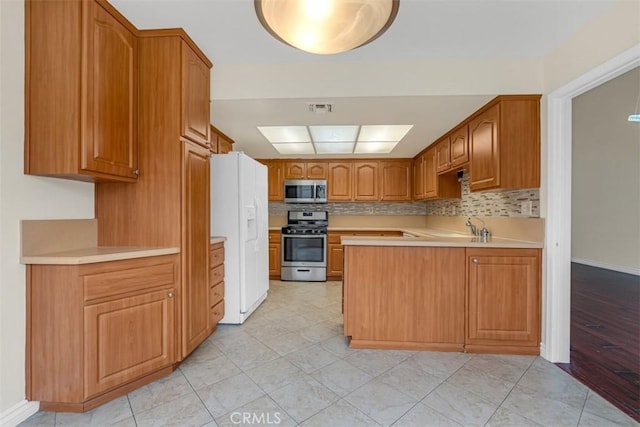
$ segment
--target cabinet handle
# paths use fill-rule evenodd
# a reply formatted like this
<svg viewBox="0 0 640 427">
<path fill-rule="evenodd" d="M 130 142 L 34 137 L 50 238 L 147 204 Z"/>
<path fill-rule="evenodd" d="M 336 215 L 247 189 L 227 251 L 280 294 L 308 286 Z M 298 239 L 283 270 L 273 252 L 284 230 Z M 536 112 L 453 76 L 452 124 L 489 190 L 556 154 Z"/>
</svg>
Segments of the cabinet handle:
<svg viewBox="0 0 640 427">
<path fill-rule="evenodd" d="M 478 259 L 477 258 L 473 258 L 472 261 L 472 262 L 477 264 L 478 263 Z"/>
<path fill-rule="evenodd" d="M 167 296 L 169 297 L 167 298 L 172 298 L 174 297 L 174 293 L 170 291 L 171 292 L 168 292 Z"/>
</svg>

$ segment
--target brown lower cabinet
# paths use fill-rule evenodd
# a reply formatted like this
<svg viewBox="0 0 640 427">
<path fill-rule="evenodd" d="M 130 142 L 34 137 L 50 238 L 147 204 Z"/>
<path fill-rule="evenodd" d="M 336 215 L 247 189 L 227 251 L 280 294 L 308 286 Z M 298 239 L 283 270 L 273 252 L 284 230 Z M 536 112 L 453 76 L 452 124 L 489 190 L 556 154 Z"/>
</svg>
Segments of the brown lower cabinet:
<svg viewBox="0 0 640 427">
<path fill-rule="evenodd" d="M 506 249 L 468 248 L 466 252 L 467 264 L 467 314 L 465 342 L 467 351 L 480 352 L 495 352 L 497 348 L 502 353 L 539 354 L 541 312 L 540 311 L 540 257 L 538 249 Z"/>
<path fill-rule="evenodd" d="M 270 230 L 268 235 L 269 251 L 269 275 L 270 279 L 280 280 L 281 276 L 281 231 Z"/>
<path fill-rule="evenodd" d="M 341 242 L 341 237 L 346 236 L 402 236 L 402 232 L 398 231 L 372 231 L 332 231 L 328 233 L 327 242 L 327 280 L 341 280 L 343 275 L 343 248 Z"/>
<path fill-rule="evenodd" d="M 210 278 L 209 297 L 209 333 L 213 332 L 217 327 L 218 322 L 224 317 L 224 243 L 211 243 L 210 252 L 210 262 L 209 260 L 210 269 L 209 280 Z"/>
<path fill-rule="evenodd" d="M 180 279 L 179 254 L 79 265 L 27 265 L 27 400 L 40 401 L 40 410 L 82 412 L 93 408 L 105 402 L 170 373 L 176 358 L 176 319 L 177 291 Z"/>
<path fill-rule="evenodd" d="M 458 248 L 434 247 L 349 246 L 344 246 L 345 273 L 343 283 L 344 335 L 351 336 L 351 346 L 357 348 L 425 349 L 487 353 L 539 354 L 540 330 L 541 255 L 539 249 Z"/>
</svg>

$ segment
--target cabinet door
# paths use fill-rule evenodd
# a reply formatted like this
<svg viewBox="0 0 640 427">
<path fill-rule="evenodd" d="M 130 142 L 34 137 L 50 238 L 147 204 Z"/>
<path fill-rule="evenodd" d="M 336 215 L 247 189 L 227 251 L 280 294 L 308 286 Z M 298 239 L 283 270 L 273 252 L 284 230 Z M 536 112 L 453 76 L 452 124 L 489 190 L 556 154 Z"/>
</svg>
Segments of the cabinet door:
<svg viewBox="0 0 640 427">
<path fill-rule="evenodd" d="M 136 178 L 138 166 L 138 136 L 137 125 L 138 103 L 138 50 L 136 36 L 96 2 L 87 2 L 84 11 L 86 41 L 83 48 L 86 59 L 82 77 L 83 111 L 83 122 L 81 142 L 81 170 L 131 178 Z M 78 113 L 69 111 L 69 115 Z"/>
<path fill-rule="evenodd" d="M 399 160 L 397 161 L 380 161 L 380 168 L 381 196 L 380 200 L 385 201 L 407 201 L 411 200 L 411 160 Z"/>
<path fill-rule="evenodd" d="M 424 198 L 424 154 L 414 159 L 413 166 L 413 196 L 414 200 L 423 200 Z"/>
<path fill-rule="evenodd" d="M 464 125 L 454 130 L 450 136 L 450 159 L 451 163 L 449 167 L 453 168 L 464 165 L 469 162 L 468 139 L 468 126 Z"/>
<path fill-rule="evenodd" d="M 540 339 L 540 271 L 539 251 L 520 249 L 509 250 L 491 249 L 467 249 L 468 288 L 467 293 L 468 303 L 466 344 L 505 346 L 532 346 L 537 351 Z"/>
<path fill-rule="evenodd" d="M 230 152 L 233 151 L 233 141 L 229 140 L 229 139 L 222 136 L 218 135 L 218 152 L 221 154 L 225 154 Z"/>
<path fill-rule="evenodd" d="M 284 197 L 284 166 L 282 161 L 274 160 L 261 160 L 260 162 L 266 165 L 268 169 L 268 201 L 283 201 Z"/>
<path fill-rule="evenodd" d="M 269 277 L 275 279 L 280 279 L 281 275 L 281 243 L 269 243 Z"/>
<path fill-rule="evenodd" d="M 208 150 L 189 142 L 184 142 L 183 172 L 182 223 L 183 236 L 181 252 L 182 262 L 182 357 L 185 357 L 207 337 L 209 329 L 209 308 L 207 302 L 209 290 L 209 257 L 210 241 L 209 224 L 210 220 L 209 207 L 210 200 L 209 159 Z"/>
<path fill-rule="evenodd" d="M 306 163 L 303 161 L 285 161 L 284 164 L 284 179 L 306 179 Z"/>
<path fill-rule="evenodd" d="M 208 146 L 210 142 L 210 69 L 187 44 L 182 42 L 182 91 L 181 95 L 182 99 L 181 132 L 182 136 L 202 145 Z"/>
<path fill-rule="evenodd" d="M 269 251 L 269 274 L 270 278 L 280 279 L 281 273 L 281 233 L 277 231 L 269 231 L 268 235 Z"/>
<path fill-rule="evenodd" d="M 500 105 L 498 104 L 479 115 L 469 123 L 470 155 L 470 189 L 473 191 L 494 188 L 500 186 L 500 159 L 498 134 L 499 118 L 499 111 Z"/>
<path fill-rule="evenodd" d="M 354 182 L 353 186 L 354 190 L 354 200 L 359 201 L 378 201 L 380 197 L 379 192 L 379 178 L 378 173 L 379 161 L 361 162 L 357 161 L 353 163 L 353 172 Z"/>
<path fill-rule="evenodd" d="M 343 248 L 341 244 L 334 244 L 330 243 L 327 248 L 328 252 L 327 258 L 328 262 L 327 267 L 327 276 L 334 277 L 342 277 L 343 273 Z"/>
<path fill-rule="evenodd" d="M 352 188 L 352 163 L 348 162 L 329 162 L 328 185 L 328 201 L 349 201 L 353 199 Z"/>
<path fill-rule="evenodd" d="M 84 307 L 85 337 L 84 345 L 85 353 L 85 398 L 89 397 L 147 374 L 163 367 L 171 365 L 175 360 L 174 346 L 175 342 L 174 326 L 175 322 L 174 289 L 163 289 L 144 294 Z"/>
<path fill-rule="evenodd" d="M 306 162 L 306 175 L 308 179 L 327 179 L 328 172 L 327 171 L 327 162 Z"/>
<path fill-rule="evenodd" d="M 424 158 L 424 195 L 425 199 L 430 199 L 438 197 L 438 178 L 436 166 L 436 153 L 435 149 L 431 149 L 425 153 Z"/>
<path fill-rule="evenodd" d="M 437 173 L 445 172 L 450 169 L 450 141 L 448 136 L 436 144 L 435 148 L 436 158 L 436 169 Z"/>
</svg>

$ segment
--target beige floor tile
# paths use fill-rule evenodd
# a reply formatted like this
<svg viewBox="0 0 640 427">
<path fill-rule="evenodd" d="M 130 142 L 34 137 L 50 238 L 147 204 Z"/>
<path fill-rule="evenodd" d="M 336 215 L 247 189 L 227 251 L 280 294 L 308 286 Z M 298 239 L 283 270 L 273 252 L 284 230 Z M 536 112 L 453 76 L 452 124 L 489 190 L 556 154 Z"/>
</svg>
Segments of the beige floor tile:
<svg viewBox="0 0 640 427">
<path fill-rule="evenodd" d="M 345 397 L 348 402 L 380 424 L 384 426 L 388 426 L 392 424 L 413 407 L 419 401 L 411 397 L 380 381 L 375 380 L 368 383 Z"/>
<path fill-rule="evenodd" d="M 338 399 L 337 395 L 314 379 L 309 376 L 307 376 L 302 379 L 296 381 L 270 393 L 270 397 L 292 417 L 297 422 L 301 422 L 314 415 L 330 405 Z"/>
</svg>

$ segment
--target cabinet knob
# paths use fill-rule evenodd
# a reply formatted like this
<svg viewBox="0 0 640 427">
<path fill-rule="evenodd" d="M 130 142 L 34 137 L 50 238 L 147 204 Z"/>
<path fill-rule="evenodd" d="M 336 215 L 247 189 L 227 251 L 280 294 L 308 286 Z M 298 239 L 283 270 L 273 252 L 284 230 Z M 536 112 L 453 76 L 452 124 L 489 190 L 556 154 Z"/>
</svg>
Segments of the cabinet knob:
<svg viewBox="0 0 640 427">
<path fill-rule="evenodd" d="M 168 297 L 169 298 L 173 298 L 174 296 L 174 294 L 171 290 L 170 293 L 169 291 L 167 295 Z"/>
<path fill-rule="evenodd" d="M 478 259 L 477 258 L 473 258 L 472 261 L 472 262 L 477 264 L 478 263 Z"/>
</svg>

